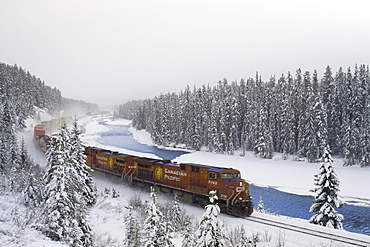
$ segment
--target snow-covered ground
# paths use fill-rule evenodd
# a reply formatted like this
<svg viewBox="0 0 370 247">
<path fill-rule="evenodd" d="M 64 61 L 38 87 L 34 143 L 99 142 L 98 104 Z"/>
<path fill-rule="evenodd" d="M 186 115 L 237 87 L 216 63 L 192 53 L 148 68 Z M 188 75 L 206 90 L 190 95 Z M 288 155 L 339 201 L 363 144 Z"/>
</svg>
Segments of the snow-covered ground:
<svg viewBox="0 0 370 247">
<path fill-rule="evenodd" d="M 303 161 L 294 161 L 294 156 L 287 160 L 282 160 L 278 154 L 271 160 L 257 158 L 253 154 L 248 152 L 244 157 L 237 154 L 233 156 L 217 154 L 201 151 L 194 152 L 188 150 L 189 153 L 181 156 L 176 159 L 177 162 L 190 162 L 207 164 L 211 164 L 216 166 L 233 167 L 239 169 L 245 179 L 252 183 L 260 186 L 273 187 L 280 190 L 301 195 L 311 195 L 310 189 L 313 189 L 313 177 L 318 171 L 320 164 L 314 164 Z M 225 223 L 225 227 L 229 229 L 236 226 L 244 226 L 249 236 L 258 233 L 271 241 L 262 243 L 257 246 L 275 246 L 279 238 L 284 237 L 286 246 L 343 246 L 334 244 L 329 240 L 307 236 L 303 234 L 290 232 L 275 228 L 263 226 L 246 220 L 222 214 L 220 217 Z M 341 182 L 340 188 L 341 192 L 342 200 L 360 205 L 370 206 L 370 193 L 367 191 L 370 186 L 370 168 L 350 167 L 341 167 L 341 159 L 335 159 L 334 163 L 336 171 Z M 154 158 L 152 154 L 133 152 L 129 150 L 119 149 L 99 143 L 99 132 L 107 131 L 109 128 L 98 123 L 99 119 L 86 119 L 85 125 L 86 131 L 82 138 L 86 145 L 98 146 L 125 153 Z M 103 213 L 99 211 L 103 215 L 95 216 L 93 210 L 92 220 L 97 231 L 104 231 L 118 239 L 123 239 L 122 233 L 123 229 L 122 220 L 116 221 L 114 229 L 109 230 L 108 216 L 109 212 Z M 142 191 L 138 192 L 122 184 L 113 184 L 109 180 L 98 178 L 94 178 L 101 190 L 105 187 L 114 186 L 124 196 L 115 200 L 123 200 L 122 203 L 127 205 L 127 200 L 132 194 L 139 193 L 145 198 L 149 199 L 149 194 Z M 306 220 L 296 219 L 291 219 L 287 217 L 266 215 L 254 212 L 255 215 L 266 217 L 277 217 L 279 221 L 290 221 L 300 225 L 307 227 L 324 231 L 332 231 L 336 232 L 339 230 L 332 230 L 310 224 Z M 148 133 L 144 131 L 138 131 L 131 127 L 130 130 L 133 134 L 134 138 L 141 143 L 154 146 Z M 192 205 L 184 204 L 186 210 L 192 213 L 196 218 L 200 219 L 205 209 Z M 105 118 L 106 125 L 129 125 L 132 123 L 127 120 L 116 120 Z M 341 230 L 340 235 L 347 235 L 359 239 L 370 240 L 369 236 L 342 231 Z M 176 237 L 177 246 L 180 246 L 181 241 L 181 237 Z M 104 219 L 106 226 L 96 219 Z"/>
<path fill-rule="evenodd" d="M 319 164 L 313 164 L 293 161 L 292 157 L 288 160 L 282 160 L 278 154 L 271 160 L 256 158 L 252 153 L 247 153 L 245 157 L 214 154 L 205 152 L 191 152 L 177 158 L 177 162 L 193 162 L 238 168 L 241 172 L 243 177 L 256 185 L 273 187 L 283 191 L 305 195 L 310 194 L 309 190 L 313 187 L 313 175 L 317 173 Z M 100 197 L 97 204 L 92 209 L 89 218 L 93 231 L 101 246 L 121 246 L 124 239 L 124 217 L 128 200 L 138 193 L 143 201 L 149 200 L 149 192 L 138 190 L 121 183 L 116 183 L 103 177 L 94 175 L 94 179 L 99 190 L 102 191 L 106 188 L 115 189 L 120 192 L 120 197 L 116 198 L 110 197 L 106 198 Z M 0 197 L 0 246 L 66 246 L 49 240 L 36 230 L 17 224 L 16 217 L 28 217 L 17 199 L 10 194 Z M 285 246 L 346 246 L 334 243 L 329 239 L 323 239 L 255 223 L 245 219 L 222 214 L 218 217 L 224 222 L 225 232 L 235 227 L 244 226 L 247 236 L 260 235 L 260 241 L 257 246 L 276 246 L 281 240 Z M 369 205 L 370 197 L 368 190 L 370 183 L 370 168 L 350 167 L 341 167 L 341 160 L 335 159 L 336 171 L 341 182 L 340 188 L 343 201 L 350 201 L 358 204 Z M 129 150 L 115 148 L 114 145 L 106 146 L 99 142 L 99 133 L 108 130 L 107 126 L 100 125 L 98 121 L 105 119 L 108 125 L 130 125 L 130 121 L 124 120 L 114 120 L 107 118 L 88 117 L 79 120 L 86 130 L 83 136 L 83 140 L 86 145 L 98 146 L 119 152 L 155 158 L 159 158 L 152 154 L 133 152 Z M 370 241 L 370 236 L 329 229 L 310 224 L 305 220 L 262 214 L 254 212 L 254 215 L 299 225 L 318 230 L 338 233 L 344 236 Z M 147 145 L 153 145 L 148 133 L 130 128 L 136 140 Z M 32 148 L 32 129 L 24 134 L 28 139 L 30 154 L 41 163 L 45 162 L 40 152 Z M 182 204 L 185 210 L 199 220 L 204 212 L 203 208 L 188 204 Z M 181 246 L 182 235 L 174 235 L 175 246 Z M 161 196 L 158 202 L 163 203 L 168 202 L 168 198 Z M 14 212 L 20 212 L 15 217 Z"/>
</svg>

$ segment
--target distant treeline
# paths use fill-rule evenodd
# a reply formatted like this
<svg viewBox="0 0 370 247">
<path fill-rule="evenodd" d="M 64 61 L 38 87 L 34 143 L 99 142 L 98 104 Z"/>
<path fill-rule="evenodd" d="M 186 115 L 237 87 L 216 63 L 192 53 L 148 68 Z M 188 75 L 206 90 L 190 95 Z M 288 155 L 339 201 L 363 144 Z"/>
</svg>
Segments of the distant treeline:
<svg viewBox="0 0 370 247">
<path fill-rule="evenodd" d="M 134 127 L 147 130 L 156 144 L 165 146 L 185 144 L 187 148 L 198 150 L 205 147 L 207 151 L 220 153 L 233 154 L 235 150 L 242 150 L 242 156 L 247 149 L 264 158 L 272 158 L 274 152 L 284 153 L 284 157 L 289 154 L 307 158 L 309 162 L 314 162 L 321 157 L 325 146 L 329 145 L 333 154 L 339 155 L 345 158 L 345 165 L 352 165 L 359 163 L 363 166 L 370 165 L 370 103 L 369 92 L 370 88 L 369 67 L 364 65 L 357 66 L 353 70 L 349 67 L 345 73 L 341 67 L 334 76 L 332 70 L 328 65 L 322 79 L 318 78 L 317 72 L 302 71 L 297 69 L 295 75 L 288 73 L 277 78 L 273 76 L 269 81 L 262 81 L 258 73 L 255 78 L 241 79 L 239 83 L 235 81 L 228 83 L 226 79 L 218 82 L 216 87 L 204 86 L 191 90 L 189 86 L 178 94 L 174 93 L 162 94 L 151 99 L 132 101 L 119 106 L 118 116 L 122 118 L 132 119 Z"/>
</svg>

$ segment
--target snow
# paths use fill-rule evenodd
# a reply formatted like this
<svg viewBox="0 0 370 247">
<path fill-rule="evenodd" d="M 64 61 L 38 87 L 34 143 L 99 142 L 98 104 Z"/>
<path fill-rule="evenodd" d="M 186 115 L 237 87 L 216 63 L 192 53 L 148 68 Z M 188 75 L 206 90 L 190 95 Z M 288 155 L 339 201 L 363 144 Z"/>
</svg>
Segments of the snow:
<svg viewBox="0 0 370 247">
<path fill-rule="evenodd" d="M 84 118 L 81 124 L 84 126 L 85 131 L 81 138 L 84 145 L 107 149 L 112 151 L 116 151 L 122 153 L 137 156 L 143 156 L 143 153 L 137 152 L 130 150 L 114 147 L 116 146 L 109 146 L 99 142 L 98 140 L 100 137 L 99 133 L 110 130 L 107 126 L 99 124 L 99 121 L 107 121 L 105 125 L 131 125 L 131 121 L 127 120 L 112 120 L 108 118 L 104 117 L 98 118 L 92 118 L 86 117 L 88 118 Z M 138 135 L 141 140 L 146 140 L 150 139 L 150 134 L 149 136 L 145 133 L 138 131 Z M 150 158 L 156 159 L 160 159 L 157 155 L 145 153 L 145 157 Z"/>
<path fill-rule="evenodd" d="M 256 157 L 248 152 L 245 157 L 241 157 L 237 152 L 234 156 L 217 154 L 199 151 L 183 155 L 177 158 L 176 162 L 193 162 L 218 166 L 231 167 L 239 169 L 243 177 L 249 182 L 260 186 L 273 187 L 279 190 L 302 195 L 313 195 L 309 190 L 313 188 L 313 176 L 318 173 L 320 164 L 313 164 L 303 161 L 294 161 L 294 156 L 287 160 L 283 160 L 280 154 L 275 154 L 274 158 L 270 160 Z M 125 234 L 124 218 L 129 199 L 138 193 L 143 201 L 149 201 L 149 192 L 136 189 L 121 183 L 116 183 L 104 177 L 95 174 L 94 179 L 100 192 L 106 188 L 113 188 L 119 192 L 120 197 L 116 198 L 110 197 L 106 198 L 100 197 L 90 213 L 89 218 L 96 239 L 98 239 L 102 246 L 122 246 Z M 220 213 L 219 218 L 224 225 L 224 231 L 229 231 L 235 227 L 243 226 L 247 236 L 258 235 L 261 241 L 257 246 L 276 246 L 282 238 L 286 246 L 344 246 L 335 244 L 329 239 L 313 237 L 252 222 L 247 219 L 238 218 Z M 8 212 L 14 208 L 20 208 L 22 204 L 10 195 L 5 195 L 0 197 L 0 242 L 5 243 L 9 246 L 67 246 L 49 240 L 38 231 L 29 227 L 23 229 L 15 224 L 12 219 L 5 218 Z M 370 206 L 370 194 L 368 190 L 370 186 L 370 168 L 350 167 L 342 167 L 341 159 L 334 159 L 335 171 L 340 181 L 340 194 L 342 201 Z M 85 145 L 95 146 L 125 153 L 148 157 L 157 158 L 156 156 L 117 148 L 99 143 L 99 133 L 108 130 L 107 126 L 100 125 L 98 121 L 105 120 L 107 125 L 130 125 L 130 121 L 124 120 L 114 120 L 107 117 L 88 117 L 80 120 L 86 130 L 82 138 Z M 254 212 L 254 216 L 290 223 L 304 227 L 337 234 L 339 230 L 329 229 L 311 224 L 306 220 L 297 219 Z M 181 203 L 185 210 L 199 221 L 206 209 L 191 204 Z M 154 145 L 151 141 L 148 133 L 130 128 L 136 140 L 143 144 Z M 357 234 L 340 230 L 341 235 L 363 240 L 370 241 L 370 236 Z M 178 233 L 173 240 L 174 246 L 181 246 L 182 238 Z M 159 203 L 169 203 L 173 199 L 162 196 L 158 198 Z M 33 157 L 41 155 L 38 150 L 29 151 Z M 32 130 L 23 134 L 32 138 Z M 16 232 L 23 233 L 17 240 Z M 29 143 L 28 147 L 33 150 Z"/>
<path fill-rule="evenodd" d="M 247 153 L 245 157 L 216 154 L 198 151 L 183 155 L 175 160 L 179 163 L 190 162 L 205 164 L 211 164 L 216 166 L 231 167 L 235 168 L 241 171 L 242 177 L 255 185 L 274 188 L 282 191 L 300 195 L 314 195 L 310 191 L 314 186 L 313 181 L 314 175 L 319 172 L 320 163 L 297 162 L 292 159 L 288 160 L 283 160 L 277 155 L 272 159 L 261 159 L 256 157 L 251 153 Z M 340 182 L 340 194 L 342 202 L 350 202 L 357 205 L 370 206 L 370 193 L 368 188 L 370 188 L 370 167 L 362 168 L 358 166 L 346 167 L 341 166 L 343 160 L 339 159 L 334 159 L 333 166 Z"/>
<path fill-rule="evenodd" d="M 295 161 L 295 157 L 291 157 L 287 160 L 283 160 L 280 154 L 275 154 L 274 159 L 262 159 L 249 152 L 243 157 L 236 153 L 234 156 L 211 153 L 202 151 L 189 151 L 190 153 L 178 157 L 175 161 L 180 162 L 208 164 L 217 166 L 232 167 L 240 170 L 243 177 L 249 182 L 259 186 L 272 187 L 282 191 L 302 195 L 314 195 L 310 191 L 314 186 L 313 182 L 314 175 L 319 172 L 320 163 L 309 163 L 305 161 Z M 370 188 L 370 168 L 360 168 L 359 166 L 347 167 L 340 166 L 344 162 L 340 159 L 334 159 L 333 165 L 340 181 L 340 194 L 342 202 L 349 202 L 360 205 L 370 206 L 370 194 L 367 188 Z M 227 225 L 228 229 L 237 226 L 244 225 L 248 236 L 257 233 L 269 235 L 272 241 L 283 236 L 287 239 L 288 246 L 305 246 L 328 245 L 332 244 L 330 240 L 324 240 L 319 238 L 309 237 L 303 234 L 288 232 L 250 222 L 227 215 L 221 214 L 220 219 Z M 96 119 L 91 119 L 86 127 L 87 131 L 82 138 L 85 144 L 92 145 L 97 144 L 103 147 L 105 145 L 97 143 L 99 136 L 95 134 L 101 131 Z M 148 133 L 142 130 L 137 130 L 131 127 L 130 130 L 133 134 L 134 138 L 141 143 L 148 145 L 154 145 Z M 322 227 L 310 224 L 306 220 L 296 219 L 280 216 L 278 221 L 294 221 L 294 223 L 305 227 L 324 230 Z M 200 219 L 204 212 L 204 209 L 192 205 L 184 204 L 187 211 L 190 212 Z M 107 125 L 131 125 L 131 122 L 126 120 L 116 120 L 105 118 Z M 117 188 L 120 188 L 120 194 L 129 196 L 138 192 L 132 191 L 124 185 L 116 184 Z M 340 233 L 357 238 L 370 240 L 369 236 L 342 231 Z M 264 217 L 278 217 L 255 212 L 252 214 Z M 181 237 L 174 240 L 177 246 L 181 246 Z M 148 153 L 135 154 L 148 157 Z M 149 193 L 141 195 L 145 198 L 149 198 Z M 98 187 L 102 179 L 97 181 Z M 122 150 L 129 153 L 132 152 L 128 150 Z M 110 184 L 104 180 L 103 184 Z M 260 242 L 257 246 L 263 246 Z M 326 228 L 325 231 L 331 231 Z M 90 137 L 94 134 L 94 138 Z"/>
</svg>

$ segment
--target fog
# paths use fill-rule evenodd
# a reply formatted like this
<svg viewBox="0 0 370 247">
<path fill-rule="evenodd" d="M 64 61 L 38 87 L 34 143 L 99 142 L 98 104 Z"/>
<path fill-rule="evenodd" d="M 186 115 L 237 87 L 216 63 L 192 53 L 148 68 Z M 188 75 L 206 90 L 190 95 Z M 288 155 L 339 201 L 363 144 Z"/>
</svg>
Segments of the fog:
<svg viewBox="0 0 370 247">
<path fill-rule="evenodd" d="M 86 0 L 49 1 L 45 0 L 21 1 L 1 0 L 0 25 L 1 30 L 0 49 L 1 62 L 20 66 L 45 81 L 48 85 L 59 88 L 65 97 L 79 99 L 104 105 L 118 104 L 134 99 L 151 98 L 161 93 L 178 92 L 187 86 L 216 85 L 217 81 L 226 78 L 230 81 L 253 77 L 258 71 L 264 81 L 272 75 L 278 76 L 289 71 L 294 73 L 297 68 L 312 71 L 316 68 L 320 75 L 329 64 L 335 73 L 341 65 L 343 69 L 356 64 L 370 64 L 370 17 L 368 13 L 370 2 L 365 0 L 343 1 L 319 1 L 267 0 L 257 1 L 203 0 L 160 0 L 108 0 L 104 1 Z"/>
</svg>

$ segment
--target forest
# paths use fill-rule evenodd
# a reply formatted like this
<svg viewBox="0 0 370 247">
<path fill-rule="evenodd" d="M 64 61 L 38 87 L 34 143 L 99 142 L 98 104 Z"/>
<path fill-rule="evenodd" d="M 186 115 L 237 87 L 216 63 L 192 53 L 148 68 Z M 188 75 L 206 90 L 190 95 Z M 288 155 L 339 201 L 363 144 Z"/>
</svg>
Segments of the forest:
<svg viewBox="0 0 370 247">
<path fill-rule="evenodd" d="M 8 175 L 15 169 L 24 169 L 29 163 L 27 152 L 24 142 L 19 143 L 17 137 L 17 133 L 26 127 L 26 119 L 30 117 L 36 117 L 36 111 L 41 109 L 46 111 L 53 116 L 58 116 L 63 109 L 79 108 L 86 112 L 98 111 L 98 105 L 64 98 L 61 93 L 57 88 L 52 88 L 48 86 L 40 79 L 16 65 L 13 66 L 0 63 L 0 175 L 7 177 L 2 181 L 11 180 Z M 22 182 L 18 185 L 22 187 Z M 23 188 L 19 188 L 21 191 Z"/>
<path fill-rule="evenodd" d="M 76 119 L 72 131 L 67 131 L 66 126 L 63 133 L 55 137 L 55 143 L 65 146 L 61 147 L 56 145 L 57 151 L 52 148 L 48 155 L 48 166 L 46 171 L 29 158 L 25 141 L 19 139 L 19 132 L 25 129 L 27 118 L 36 118 L 39 111 L 45 111 L 55 117 L 60 117 L 62 113 L 67 114 L 77 114 L 77 110 L 84 112 L 97 112 L 98 105 L 64 98 L 58 89 L 49 87 L 42 81 L 16 65 L 12 66 L 0 63 L 0 196 L 4 197 L 8 195 L 17 198 L 21 198 L 22 205 L 27 206 L 24 211 L 16 207 L 9 213 L 3 201 L 2 221 L 11 222 L 20 229 L 24 229 L 28 225 L 32 224 L 32 227 L 42 232 L 54 240 L 60 240 L 60 235 L 72 243 L 71 246 L 92 246 L 82 244 L 91 242 L 91 231 L 85 221 L 85 212 L 90 198 L 82 199 L 78 196 L 84 192 L 84 198 L 88 195 L 81 183 L 91 185 L 90 180 L 86 178 L 87 170 L 84 160 L 77 160 L 81 157 L 84 158 L 82 144 L 78 143 L 79 132 Z M 10 237 L 13 244 L 17 244 L 17 232 L 5 230 L 1 232 L 2 237 Z M 65 237 L 65 230 L 57 227 L 55 221 L 72 231 L 76 236 L 72 239 Z M 61 187 L 73 192 L 66 196 L 58 194 Z M 71 219 L 57 210 L 67 210 Z M 72 158 L 68 156 L 72 152 L 77 155 Z M 71 146 L 71 150 L 67 149 L 66 142 Z M 68 176 L 60 171 L 71 172 Z M 65 175 L 62 180 L 56 175 Z M 74 211 L 65 205 L 74 206 Z M 64 162 L 61 167 L 56 161 Z M 72 172 L 79 175 L 72 176 Z M 73 178 L 74 183 L 70 182 Z M 72 187 L 79 182 L 80 184 Z"/>
<path fill-rule="evenodd" d="M 325 147 L 329 146 L 333 155 L 344 157 L 344 165 L 353 165 L 370 166 L 370 99 L 369 95 L 370 87 L 369 66 L 356 64 L 353 70 L 350 66 L 346 71 L 340 68 L 335 74 L 328 65 L 320 79 L 316 70 L 312 72 L 297 69 L 294 75 L 289 72 L 278 77 L 273 76 L 267 81 L 262 81 L 261 77 L 257 72 L 255 78 L 243 79 L 229 83 L 226 79 L 220 80 L 216 86 L 204 85 L 199 88 L 187 86 L 181 93 L 172 93 L 162 94 L 151 99 L 130 101 L 119 106 L 117 116 L 133 120 L 133 126 L 139 129 L 144 129 L 150 133 L 155 143 L 164 146 L 179 146 L 195 150 L 201 150 L 232 155 L 239 149 L 244 156 L 246 151 L 252 151 L 261 158 L 272 158 L 275 152 L 283 153 L 283 158 L 293 155 L 304 157 L 310 162 L 316 162 L 322 155 Z"/>
</svg>

